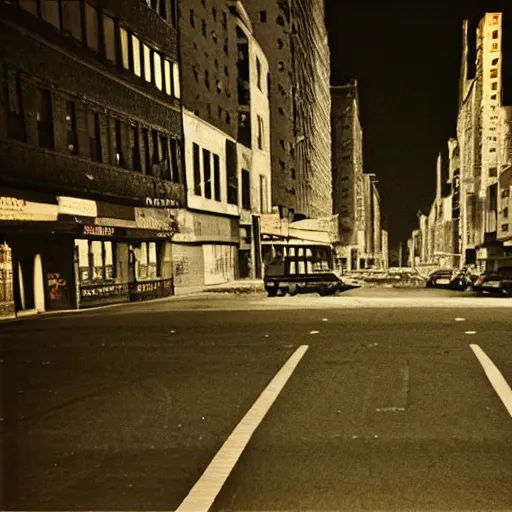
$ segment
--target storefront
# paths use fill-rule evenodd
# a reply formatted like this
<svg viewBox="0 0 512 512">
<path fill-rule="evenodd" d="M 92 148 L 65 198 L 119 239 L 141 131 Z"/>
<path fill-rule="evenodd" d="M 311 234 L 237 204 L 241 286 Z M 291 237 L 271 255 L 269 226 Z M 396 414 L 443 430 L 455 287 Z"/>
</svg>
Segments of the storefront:
<svg viewBox="0 0 512 512">
<path fill-rule="evenodd" d="M 169 208 L 137 207 L 99 202 L 80 198 L 58 197 L 22 190 L 0 188 L 0 241 L 9 249 L 4 251 L 0 270 L 0 309 L 8 314 L 9 310 L 42 312 L 48 310 L 83 308 L 109 304 L 166 297 L 174 293 L 171 240 L 177 226 Z"/>
</svg>

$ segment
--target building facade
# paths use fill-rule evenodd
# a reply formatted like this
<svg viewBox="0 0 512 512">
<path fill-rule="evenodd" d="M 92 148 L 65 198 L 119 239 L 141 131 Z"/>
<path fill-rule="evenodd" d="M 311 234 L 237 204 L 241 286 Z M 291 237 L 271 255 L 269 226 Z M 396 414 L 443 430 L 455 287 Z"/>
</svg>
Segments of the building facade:
<svg viewBox="0 0 512 512">
<path fill-rule="evenodd" d="M 177 7 L 174 0 L 149 1 L 129 0 L 97 1 L 21 0 L 0 4 L 0 59 L 2 70 L 0 133 L 0 238 L 12 251 L 12 308 L 18 312 L 82 307 L 164 296 L 173 293 L 171 239 L 177 227 L 172 210 L 184 206 L 184 177 L 182 167 L 181 89 L 177 50 Z"/>
<path fill-rule="evenodd" d="M 362 143 L 363 139 L 363 133 L 360 121 L 357 82 L 353 82 L 342 86 L 331 87 L 332 101 L 331 125 L 332 129 L 332 166 L 333 188 L 333 213 L 339 216 L 339 230 L 341 243 L 338 249 L 342 263 L 347 270 L 355 270 L 359 269 L 364 258 L 365 248 L 365 210 Z"/>
<path fill-rule="evenodd" d="M 330 112 L 329 82 L 330 78 L 330 56 L 324 17 L 324 0 L 290 0 L 286 2 L 275 0 L 246 0 L 244 4 L 248 10 L 256 35 L 269 62 L 270 80 L 272 179 L 272 203 L 280 212 L 281 218 L 295 219 L 332 216 L 332 202 Z"/>
<path fill-rule="evenodd" d="M 270 121 L 269 94 L 269 64 L 255 37 L 251 21 L 241 1 L 216 0 L 208 3 L 198 0 L 187 3 L 180 14 L 180 39 L 183 68 L 183 95 L 187 182 L 188 236 L 177 236 L 175 272 L 177 286 L 209 284 L 247 277 L 262 277 L 259 215 L 270 210 L 271 200 Z M 192 225 L 196 225 L 196 232 L 190 233 Z"/>
</svg>

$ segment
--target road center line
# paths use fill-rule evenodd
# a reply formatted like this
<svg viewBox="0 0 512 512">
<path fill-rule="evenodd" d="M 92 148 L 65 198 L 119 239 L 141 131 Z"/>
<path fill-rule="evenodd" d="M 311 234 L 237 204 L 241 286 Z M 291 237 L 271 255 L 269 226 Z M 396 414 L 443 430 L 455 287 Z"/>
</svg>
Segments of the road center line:
<svg viewBox="0 0 512 512">
<path fill-rule="evenodd" d="M 512 391 L 509 385 L 499 370 L 493 362 L 479 346 L 475 344 L 471 344 L 470 346 L 481 364 L 490 382 L 511 416 L 512 416 Z"/>
<path fill-rule="evenodd" d="M 248 443 L 253 434 L 275 401 L 309 347 L 302 344 L 292 355 L 270 382 L 224 443 L 202 475 L 184 500 L 176 510 L 176 512 L 207 512 L 211 506 Z"/>
</svg>

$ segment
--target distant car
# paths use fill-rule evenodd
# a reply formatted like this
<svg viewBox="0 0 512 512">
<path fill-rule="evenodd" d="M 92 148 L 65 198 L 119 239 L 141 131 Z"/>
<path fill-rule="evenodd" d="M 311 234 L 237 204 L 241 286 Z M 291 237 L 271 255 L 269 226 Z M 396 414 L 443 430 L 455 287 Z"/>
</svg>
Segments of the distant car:
<svg viewBox="0 0 512 512">
<path fill-rule="evenodd" d="M 425 285 L 428 288 L 441 288 L 465 291 L 471 285 L 471 281 L 467 273 L 458 269 L 445 268 L 437 270 L 430 274 Z"/>
<path fill-rule="evenodd" d="M 485 294 L 501 296 L 512 296 L 512 268 L 505 268 L 507 269 L 502 269 L 495 272 L 486 272 L 479 277 L 473 285 L 473 290 L 480 294 Z"/>
</svg>

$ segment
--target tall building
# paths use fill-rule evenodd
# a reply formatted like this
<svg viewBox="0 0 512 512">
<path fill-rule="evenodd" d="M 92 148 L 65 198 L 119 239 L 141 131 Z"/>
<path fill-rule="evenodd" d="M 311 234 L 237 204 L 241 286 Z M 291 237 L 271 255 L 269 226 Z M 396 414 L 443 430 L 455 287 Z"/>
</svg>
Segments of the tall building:
<svg viewBox="0 0 512 512">
<path fill-rule="evenodd" d="M 184 207 L 184 178 L 181 165 L 182 131 L 177 40 L 177 8 L 175 0 L 144 1 L 138 0 L 85 1 L 43 0 L 20 0 L 0 3 L 0 55 L 1 75 L 0 104 L 3 111 L 0 120 L 0 242 L 12 250 L 12 309 L 36 311 L 89 306 L 164 296 L 173 293 L 171 240 L 177 224 L 170 208 Z M 4 293 L 7 280 L 4 267 L 2 274 Z"/>
<path fill-rule="evenodd" d="M 260 214 L 271 210 L 270 112 L 268 95 L 269 67 L 266 57 L 256 39 L 251 21 L 241 1 L 211 0 L 190 0 L 180 11 L 180 44 L 182 65 L 184 142 L 187 180 L 187 211 L 181 212 L 187 228 L 174 238 L 176 286 L 211 284 L 232 280 L 238 277 L 261 277 Z"/>
<path fill-rule="evenodd" d="M 245 0 L 244 2 L 253 23 L 256 36 L 269 60 L 270 80 L 272 177 L 272 204 L 280 210 L 281 218 L 323 217 L 332 215 L 332 198 L 330 114 L 330 56 L 324 17 L 324 0 Z"/>
<path fill-rule="evenodd" d="M 357 81 L 345 85 L 331 87 L 332 103 L 332 165 L 333 187 L 333 213 L 339 215 L 339 231 L 341 240 L 340 257 L 343 265 L 349 270 L 359 269 L 365 253 L 365 212 L 362 145 L 363 134 L 359 114 L 359 102 Z"/>
</svg>

